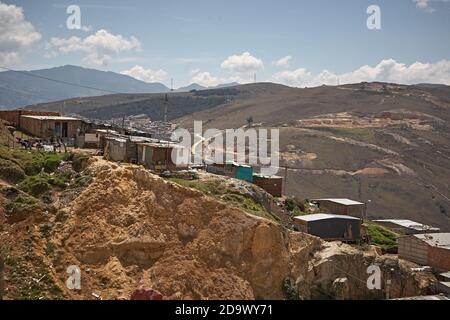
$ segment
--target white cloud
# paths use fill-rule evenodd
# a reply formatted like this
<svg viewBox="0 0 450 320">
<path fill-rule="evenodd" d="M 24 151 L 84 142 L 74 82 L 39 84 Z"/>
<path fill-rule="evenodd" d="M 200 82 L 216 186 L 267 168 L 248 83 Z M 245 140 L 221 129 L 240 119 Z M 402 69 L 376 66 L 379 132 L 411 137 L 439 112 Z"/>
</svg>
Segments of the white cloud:
<svg viewBox="0 0 450 320">
<path fill-rule="evenodd" d="M 135 65 L 134 67 L 128 70 L 125 70 L 121 72 L 121 73 L 142 81 L 151 83 L 156 82 L 162 82 L 168 79 L 168 75 L 169 76 L 167 72 L 161 69 L 157 70 L 147 69 L 140 65 Z"/>
<path fill-rule="evenodd" d="M 27 48 L 41 39 L 41 34 L 35 30 L 33 25 L 25 19 L 22 8 L 14 5 L 10 5 L 0 2 L 0 62 L 3 64 L 12 64 L 20 61 L 20 54 L 22 50 Z"/>
<path fill-rule="evenodd" d="M 293 57 L 289 55 L 284 57 L 283 57 L 273 63 L 275 65 L 273 66 L 282 67 L 289 67 L 290 65 L 290 61 L 292 58 Z"/>
<path fill-rule="evenodd" d="M 254 72 L 263 68 L 264 66 L 263 61 L 253 56 L 249 52 L 245 52 L 240 55 L 233 55 L 229 57 L 221 63 L 221 68 L 228 71 L 236 73 L 247 73 Z"/>
<path fill-rule="evenodd" d="M 382 60 L 382 61 L 374 67 L 367 65 L 361 67 L 351 72 L 340 74 L 336 74 L 327 70 L 315 75 L 305 69 L 301 68 L 294 70 L 288 70 L 276 73 L 272 77 L 272 81 L 292 86 L 302 87 L 307 86 L 318 86 L 323 84 L 330 85 L 336 85 L 339 79 L 340 84 L 378 81 L 383 82 L 390 82 L 404 84 L 431 83 L 436 83 L 450 85 L 450 60 L 442 60 L 435 63 L 426 63 L 416 62 L 410 65 L 403 64 L 391 59 Z"/>
<path fill-rule="evenodd" d="M 211 73 L 206 71 L 202 71 L 198 69 L 190 70 L 191 77 L 189 83 L 196 83 L 206 87 L 216 86 L 220 84 L 234 83 L 238 83 L 242 84 L 254 82 L 252 74 L 244 74 L 232 75 L 223 77 L 217 76 L 212 75 Z"/>
<path fill-rule="evenodd" d="M 202 86 L 208 87 L 211 86 L 215 86 L 221 83 L 221 79 L 210 74 L 212 73 L 208 72 L 203 72 L 199 70 L 193 70 L 195 71 L 193 74 L 192 78 L 190 79 L 190 83 L 196 83 Z"/>
<path fill-rule="evenodd" d="M 132 36 L 128 39 L 120 35 L 115 35 L 103 29 L 102 29 L 93 34 L 88 36 L 83 39 L 79 37 L 73 36 L 69 38 L 59 38 L 55 37 L 51 38 L 46 47 L 47 49 L 51 50 L 51 55 L 55 55 L 60 53 L 65 54 L 76 52 L 81 52 L 85 53 L 84 61 L 91 65 L 102 66 L 107 65 L 114 55 L 127 51 L 138 51 L 141 49 L 141 45 L 139 41 L 136 37 Z"/>
<path fill-rule="evenodd" d="M 430 6 L 430 2 L 434 1 L 435 2 L 449 2 L 449 0 L 413 0 L 413 1 L 416 5 L 416 7 L 421 9 L 429 13 L 432 13 L 436 10 Z"/>
</svg>

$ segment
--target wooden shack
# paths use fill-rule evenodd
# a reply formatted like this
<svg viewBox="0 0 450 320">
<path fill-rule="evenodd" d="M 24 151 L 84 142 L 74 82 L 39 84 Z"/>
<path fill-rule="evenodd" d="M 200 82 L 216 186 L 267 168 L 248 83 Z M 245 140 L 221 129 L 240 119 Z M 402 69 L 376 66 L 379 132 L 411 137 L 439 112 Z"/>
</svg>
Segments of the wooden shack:
<svg viewBox="0 0 450 320">
<path fill-rule="evenodd" d="M 328 198 L 324 199 L 314 199 L 310 201 L 316 204 L 321 211 L 341 215 L 347 215 L 363 219 L 365 218 L 365 205 L 364 203 L 348 199 L 338 198 Z"/>
<path fill-rule="evenodd" d="M 328 241 L 360 241 L 360 236 L 361 220 L 357 218 L 345 215 L 328 214 L 321 213 L 317 214 L 313 214 L 294 217 L 294 226 L 298 231 L 310 234 L 321 238 Z"/>
<path fill-rule="evenodd" d="M 278 176 L 267 176 L 259 175 L 255 174 L 254 176 L 253 174 L 253 183 L 263 189 L 270 194 L 275 197 L 282 197 L 283 193 L 283 178 Z"/>
<path fill-rule="evenodd" d="M 21 129 L 37 137 L 44 139 L 48 139 L 54 137 L 66 139 L 75 139 L 78 134 L 82 131 L 82 127 L 83 123 L 81 119 L 71 117 L 51 116 L 43 116 L 25 115 L 21 115 L 20 127 Z"/>
<path fill-rule="evenodd" d="M 172 152 L 176 149 L 182 148 L 183 147 L 173 143 L 168 142 L 162 143 L 164 142 L 155 143 L 157 142 L 148 143 L 150 142 L 141 142 L 137 144 L 137 155 L 138 163 L 141 164 L 150 169 L 158 171 L 186 169 L 188 166 L 188 164 L 180 163 L 177 159 L 177 152 Z"/>
<path fill-rule="evenodd" d="M 136 144 L 129 139 L 125 137 L 117 137 L 111 136 L 105 138 L 106 144 L 104 150 L 104 155 L 105 159 L 113 161 L 118 161 L 132 163 L 137 163 L 137 148 Z"/>
<path fill-rule="evenodd" d="M 414 262 L 421 265 L 430 266 L 440 271 L 446 271 L 450 270 L 450 233 L 433 233 L 431 234 L 419 234 L 403 236 L 398 239 L 398 252 L 399 258 Z"/>
</svg>

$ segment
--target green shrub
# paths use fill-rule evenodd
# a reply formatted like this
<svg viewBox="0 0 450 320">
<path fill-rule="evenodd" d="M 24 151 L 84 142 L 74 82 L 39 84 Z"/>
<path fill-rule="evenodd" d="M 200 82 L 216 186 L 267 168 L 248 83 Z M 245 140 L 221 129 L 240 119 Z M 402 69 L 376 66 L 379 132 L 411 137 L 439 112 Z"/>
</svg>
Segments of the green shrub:
<svg viewBox="0 0 450 320">
<path fill-rule="evenodd" d="M 54 172 L 58 167 L 61 161 L 61 158 L 57 155 L 51 155 L 53 156 L 48 156 L 43 159 L 43 161 L 42 165 L 45 171 L 45 172 L 50 173 Z"/>
<path fill-rule="evenodd" d="M 6 205 L 6 211 L 10 214 L 26 209 L 30 209 L 34 207 L 38 204 L 38 200 L 32 197 L 24 195 L 19 195 L 15 200 L 11 202 Z"/>
<path fill-rule="evenodd" d="M 43 195 L 48 192 L 51 188 L 51 186 L 48 181 L 48 175 L 44 174 L 40 175 L 39 175 L 28 177 L 24 180 L 18 185 L 18 189 L 19 189 L 35 197 L 38 197 Z"/>
<path fill-rule="evenodd" d="M 285 201 L 285 209 L 290 212 L 292 216 L 297 216 L 304 215 L 305 213 L 306 207 L 305 203 L 297 200 L 298 199 L 292 198 L 287 198 Z"/>
<path fill-rule="evenodd" d="M 371 239 L 371 244 L 378 246 L 384 250 L 389 250 L 393 249 L 397 247 L 397 240 L 398 234 L 384 227 L 374 224 L 367 224 L 367 231 Z"/>
<path fill-rule="evenodd" d="M 74 186 L 77 187 L 84 187 L 88 185 L 92 182 L 92 178 L 91 176 L 83 175 L 76 178 L 75 177 Z"/>
<path fill-rule="evenodd" d="M 19 182 L 25 178 L 25 173 L 22 168 L 13 162 L 8 160 L 2 159 L 0 159 L 0 178 L 10 183 L 15 183 Z"/>
<path fill-rule="evenodd" d="M 77 154 L 73 154 L 72 157 L 72 166 L 75 171 L 79 172 L 83 171 L 87 164 L 87 162 L 89 158 L 87 155 Z"/>
<path fill-rule="evenodd" d="M 298 290 L 295 286 L 292 280 L 288 278 L 286 278 L 283 282 L 282 286 L 283 290 L 284 293 L 287 300 L 300 300 L 300 298 Z"/>
</svg>

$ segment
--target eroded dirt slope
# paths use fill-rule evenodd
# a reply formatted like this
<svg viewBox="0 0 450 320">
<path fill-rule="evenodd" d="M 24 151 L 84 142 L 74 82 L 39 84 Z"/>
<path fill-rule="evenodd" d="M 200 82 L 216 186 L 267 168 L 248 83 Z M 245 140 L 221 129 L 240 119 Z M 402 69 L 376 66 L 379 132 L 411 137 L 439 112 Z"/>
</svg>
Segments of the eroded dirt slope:
<svg viewBox="0 0 450 320">
<path fill-rule="evenodd" d="M 392 296 L 409 296 L 424 293 L 432 277 L 426 274 L 414 274 L 406 264 L 395 258 L 386 259 L 377 255 L 376 251 L 369 248 L 364 251 L 342 244 L 327 244 L 315 237 L 289 231 L 274 222 L 247 214 L 194 190 L 166 181 L 138 166 L 121 166 L 95 158 L 88 169 L 94 180 L 72 202 L 56 202 L 57 214 L 38 212 L 30 219 L 12 224 L 2 221 L 2 242 L 10 248 L 6 261 L 6 285 L 8 298 L 22 297 L 21 292 L 28 293 L 24 298 L 129 299 L 133 290 L 141 286 L 150 287 L 160 291 L 166 299 L 274 299 L 297 298 L 384 298 L 384 291 L 369 292 L 364 284 L 367 266 L 376 262 L 393 282 Z M 79 265 L 82 275 L 80 291 L 67 290 L 65 283 L 67 278 L 66 269 L 70 265 Z M 26 248 L 26 258 L 20 258 L 18 247 Z M 34 272 L 28 278 L 26 272 Z"/>
</svg>

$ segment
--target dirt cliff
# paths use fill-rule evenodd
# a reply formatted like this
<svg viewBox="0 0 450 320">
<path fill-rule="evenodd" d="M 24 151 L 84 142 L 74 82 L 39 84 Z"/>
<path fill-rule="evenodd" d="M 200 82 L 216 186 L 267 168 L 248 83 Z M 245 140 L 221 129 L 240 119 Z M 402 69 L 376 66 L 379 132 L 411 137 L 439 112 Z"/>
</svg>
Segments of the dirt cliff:
<svg viewBox="0 0 450 320">
<path fill-rule="evenodd" d="M 70 201 L 55 202 L 55 213 L 37 214 L 40 225 L 33 225 L 34 218 L 14 224 L 3 223 L 2 241 L 11 245 L 6 261 L 6 276 L 7 296 L 12 299 L 16 293 L 10 282 L 26 277 L 17 271 L 19 267 L 8 267 L 19 253 L 17 244 L 24 243 L 31 260 L 22 263 L 34 266 L 33 259 L 38 259 L 42 269 L 29 281 L 45 281 L 48 294 L 42 298 L 103 299 L 128 299 L 134 289 L 143 286 L 156 289 L 167 299 L 250 299 L 323 298 L 342 299 L 384 297 L 384 291 L 368 291 L 365 284 L 367 266 L 374 262 L 378 263 L 383 271 L 383 278 L 393 279 L 391 297 L 409 296 L 424 293 L 432 277 L 426 274 L 413 274 L 405 263 L 393 258 L 380 257 L 374 249 L 362 251 L 348 245 L 322 242 L 319 238 L 287 230 L 274 222 L 248 214 L 240 209 L 231 207 L 198 191 L 169 182 L 138 166 L 119 165 L 94 158 L 88 169 L 94 181 Z M 77 264 L 81 270 L 81 290 L 66 289 L 66 267 Z"/>
</svg>

